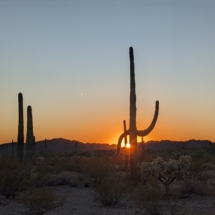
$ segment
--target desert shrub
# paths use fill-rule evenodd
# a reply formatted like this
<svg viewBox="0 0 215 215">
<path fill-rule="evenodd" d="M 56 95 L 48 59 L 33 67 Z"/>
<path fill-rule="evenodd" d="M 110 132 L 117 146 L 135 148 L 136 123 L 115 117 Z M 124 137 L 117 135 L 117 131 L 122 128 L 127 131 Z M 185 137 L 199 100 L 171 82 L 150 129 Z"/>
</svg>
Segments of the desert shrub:
<svg viewBox="0 0 215 215">
<path fill-rule="evenodd" d="M 17 160 L 9 158 L 0 158 L 0 193 L 7 197 L 7 198 L 16 196 L 15 195 L 16 191 L 23 190 L 25 189 L 28 184 L 30 184 L 30 173 L 27 171 L 26 171 L 24 166 L 17 161 Z"/>
<path fill-rule="evenodd" d="M 189 168 L 191 174 L 194 178 L 196 175 L 197 174 L 198 174 L 200 170 L 200 166 L 204 163 L 204 160 L 200 159 L 198 160 L 196 159 L 192 159 L 192 162 Z"/>
<path fill-rule="evenodd" d="M 124 197 L 129 188 L 129 184 L 127 180 L 123 176 L 117 175 L 112 175 L 102 179 L 100 183 L 95 189 L 95 198 L 99 200 L 103 205 L 107 206 L 111 205 L 115 205 L 122 197 Z"/>
<path fill-rule="evenodd" d="M 41 187 L 42 186 L 48 186 L 65 185 L 71 185 L 72 187 L 73 182 L 77 184 L 76 182 L 78 182 L 78 173 L 74 172 L 71 172 L 65 171 L 58 174 L 54 174 L 46 175 L 37 182 L 37 186 Z"/>
<path fill-rule="evenodd" d="M 203 182 L 207 183 L 208 181 L 212 181 L 210 182 L 214 181 L 215 177 L 215 171 L 213 170 L 204 170 L 206 171 L 202 171 L 197 174 L 196 179 L 197 179 Z"/>
<path fill-rule="evenodd" d="M 94 179 L 95 179 L 95 183 L 96 185 L 100 184 L 101 180 L 112 174 L 115 170 L 116 172 L 116 167 L 114 163 L 108 158 L 104 157 L 93 157 L 89 159 L 88 160 L 83 168 L 83 172 L 85 173 Z"/>
<path fill-rule="evenodd" d="M 92 153 L 91 151 L 77 151 L 76 154 L 77 156 L 81 156 L 90 157 Z"/>
<path fill-rule="evenodd" d="M 200 182 L 192 180 L 187 180 L 189 181 L 186 181 L 184 185 L 182 187 L 180 191 L 180 196 L 178 197 L 185 198 L 191 195 L 191 194 L 195 194 L 198 195 L 203 196 L 207 195 L 209 190 L 208 190 L 206 186 Z"/>
<path fill-rule="evenodd" d="M 45 176 L 43 175 L 54 174 L 56 173 L 56 171 L 53 166 L 47 165 L 43 165 L 41 166 L 37 166 L 36 171 L 38 175 L 39 178 Z"/>
<path fill-rule="evenodd" d="M 71 181 L 74 177 L 72 173 L 67 171 L 65 171 L 60 173 L 59 173 L 56 178 L 56 185 L 69 185 Z"/>
<path fill-rule="evenodd" d="M 151 215 L 149 214 L 156 215 L 162 215 L 167 214 L 171 215 L 175 214 L 176 210 L 177 204 L 171 201 L 169 201 L 166 198 L 164 203 L 163 199 L 164 201 L 164 192 L 161 190 L 156 181 L 151 181 L 150 184 L 146 185 L 140 184 L 134 188 L 134 189 L 131 195 L 131 200 L 134 200 L 137 206 L 140 210 L 145 212 L 143 214 Z"/>
<path fill-rule="evenodd" d="M 143 204 L 144 201 L 153 200 L 157 200 L 162 198 L 164 194 L 160 188 L 157 184 L 156 181 L 155 183 L 151 183 L 147 185 L 142 184 L 136 185 L 138 186 L 134 187 L 133 192 L 131 194 L 131 198 L 133 199 L 140 204 Z"/>
<path fill-rule="evenodd" d="M 48 211 L 49 211 L 55 208 L 63 205 L 65 201 L 65 198 L 57 199 L 57 198 L 54 192 L 46 187 L 41 187 L 43 188 L 32 188 L 27 191 L 23 193 L 19 196 L 19 200 L 25 207 L 28 214 L 31 213 L 29 214 L 41 215 Z"/>
<path fill-rule="evenodd" d="M 201 166 L 201 169 L 204 170 L 214 170 L 215 169 L 215 165 L 209 162 L 205 163 L 204 162 Z"/>
<path fill-rule="evenodd" d="M 186 175 L 189 167 L 191 163 L 191 157 L 189 156 L 182 156 L 177 160 L 169 159 L 169 161 L 165 161 L 160 157 L 151 162 L 144 162 L 140 164 L 140 172 L 142 176 L 143 181 L 144 181 L 146 185 L 152 178 L 156 178 L 165 186 L 166 194 L 168 194 L 169 190 L 169 186 L 177 177 L 179 173 Z"/>
<path fill-rule="evenodd" d="M 80 162 L 77 158 L 77 160 L 73 158 L 69 158 L 69 159 L 59 161 L 54 167 L 59 174 L 59 172 L 68 171 L 80 171 Z"/>
</svg>

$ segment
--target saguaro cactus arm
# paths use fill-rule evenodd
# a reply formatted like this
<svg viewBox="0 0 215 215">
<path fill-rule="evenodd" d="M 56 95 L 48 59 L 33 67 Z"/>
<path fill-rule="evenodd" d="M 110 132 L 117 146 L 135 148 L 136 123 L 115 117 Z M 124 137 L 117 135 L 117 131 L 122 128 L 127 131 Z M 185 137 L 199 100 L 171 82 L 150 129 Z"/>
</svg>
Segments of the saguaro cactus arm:
<svg viewBox="0 0 215 215">
<path fill-rule="evenodd" d="M 159 111 L 159 101 L 156 101 L 156 103 L 154 117 L 150 125 L 147 129 L 143 130 L 137 130 L 137 135 L 140 136 L 145 136 L 149 134 L 153 129 L 156 123 L 158 117 Z"/>
<path fill-rule="evenodd" d="M 128 147 L 127 149 L 127 135 L 125 135 L 124 144 L 125 144 L 124 148 L 125 146 L 125 169 L 127 173 L 129 170 L 129 151 L 130 151 Z M 124 129 L 124 133 L 126 133 L 126 129 L 127 131 L 126 126 L 126 122 L 124 119 L 123 123 Z"/>
<path fill-rule="evenodd" d="M 119 138 L 118 140 L 117 147 L 117 155 L 120 153 L 121 145 L 123 138 L 124 138 L 129 134 L 129 130 L 126 130 L 126 132 L 122 133 Z"/>
<path fill-rule="evenodd" d="M 127 130 L 126 127 L 126 121 L 124 120 L 123 122 L 124 132 L 125 134 Z M 127 136 L 126 134 L 124 138 L 125 140 L 125 147 L 127 143 Z"/>
</svg>

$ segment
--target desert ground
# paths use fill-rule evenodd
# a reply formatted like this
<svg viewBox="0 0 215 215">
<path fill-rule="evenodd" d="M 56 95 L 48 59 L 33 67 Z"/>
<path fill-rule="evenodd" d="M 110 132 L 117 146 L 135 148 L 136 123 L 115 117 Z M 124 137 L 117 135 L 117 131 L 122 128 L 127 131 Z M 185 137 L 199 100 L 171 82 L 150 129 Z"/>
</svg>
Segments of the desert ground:
<svg viewBox="0 0 215 215">
<path fill-rule="evenodd" d="M 160 154 L 167 165 L 169 160 L 179 161 L 182 154 L 188 156 L 192 157 L 192 161 L 187 170 L 185 176 L 179 173 L 169 186 L 169 191 L 167 194 L 164 185 L 153 174 L 146 183 L 143 179 L 145 177 L 140 175 L 141 177 L 134 181 L 125 171 L 124 163 L 125 161 L 123 152 L 119 157 L 114 156 L 112 151 L 105 151 L 70 153 L 40 154 L 36 155 L 35 162 L 31 169 L 26 169 L 25 164 L 20 164 L 16 159 L 2 156 L 0 162 L 1 166 L 0 171 L 1 177 L 0 214 L 5 215 L 34 215 L 38 214 L 51 215 L 77 214 L 78 215 L 107 215 L 111 214 L 128 215 L 191 215 L 198 215 L 202 214 L 211 215 L 215 214 L 215 168 L 214 149 L 202 149 L 190 150 L 184 149 L 177 153 L 171 150 L 155 152 L 149 152 L 144 158 L 140 158 L 140 162 L 153 163 Z"/>
</svg>

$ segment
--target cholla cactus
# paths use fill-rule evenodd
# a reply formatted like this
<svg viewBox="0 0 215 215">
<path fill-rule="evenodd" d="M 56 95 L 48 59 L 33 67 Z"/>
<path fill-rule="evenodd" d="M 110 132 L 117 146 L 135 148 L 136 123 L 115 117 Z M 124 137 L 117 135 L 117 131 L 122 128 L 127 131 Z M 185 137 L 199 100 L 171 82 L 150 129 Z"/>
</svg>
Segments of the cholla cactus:
<svg viewBox="0 0 215 215">
<path fill-rule="evenodd" d="M 190 156 L 182 156 L 177 160 L 175 160 L 171 159 L 167 162 L 162 159 L 162 157 L 157 157 L 154 161 L 150 162 L 144 162 L 140 164 L 140 172 L 143 180 L 145 181 L 149 181 L 152 177 L 156 177 L 165 187 L 167 195 L 169 191 L 169 186 L 175 179 L 178 175 L 180 173 L 185 176 L 190 165 L 192 160 Z"/>
</svg>

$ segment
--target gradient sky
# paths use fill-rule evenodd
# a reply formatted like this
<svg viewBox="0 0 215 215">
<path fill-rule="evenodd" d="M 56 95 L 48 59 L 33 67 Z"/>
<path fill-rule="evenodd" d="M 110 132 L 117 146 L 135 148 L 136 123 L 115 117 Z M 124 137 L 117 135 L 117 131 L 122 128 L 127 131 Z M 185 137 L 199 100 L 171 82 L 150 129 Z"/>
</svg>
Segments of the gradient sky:
<svg viewBox="0 0 215 215">
<path fill-rule="evenodd" d="M 215 142 L 215 14 L 215 1 L 151 0 L 40 0 L 0 0 L 0 130 L 0 143 L 16 141 L 18 129 L 18 93 L 22 91 L 24 102 L 24 119 L 26 136 L 27 106 L 31 104 L 33 113 L 34 131 L 37 140 L 56 138 L 60 137 L 85 142 L 116 143 L 123 130 L 123 119 L 129 124 L 129 71 L 129 46 L 134 47 L 137 105 L 137 129 L 146 129 L 154 116 L 155 101 L 160 100 L 160 110 L 158 120 L 154 129 L 145 139 L 146 141 L 168 139 L 173 140 L 208 139 Z"/>
</svg>

